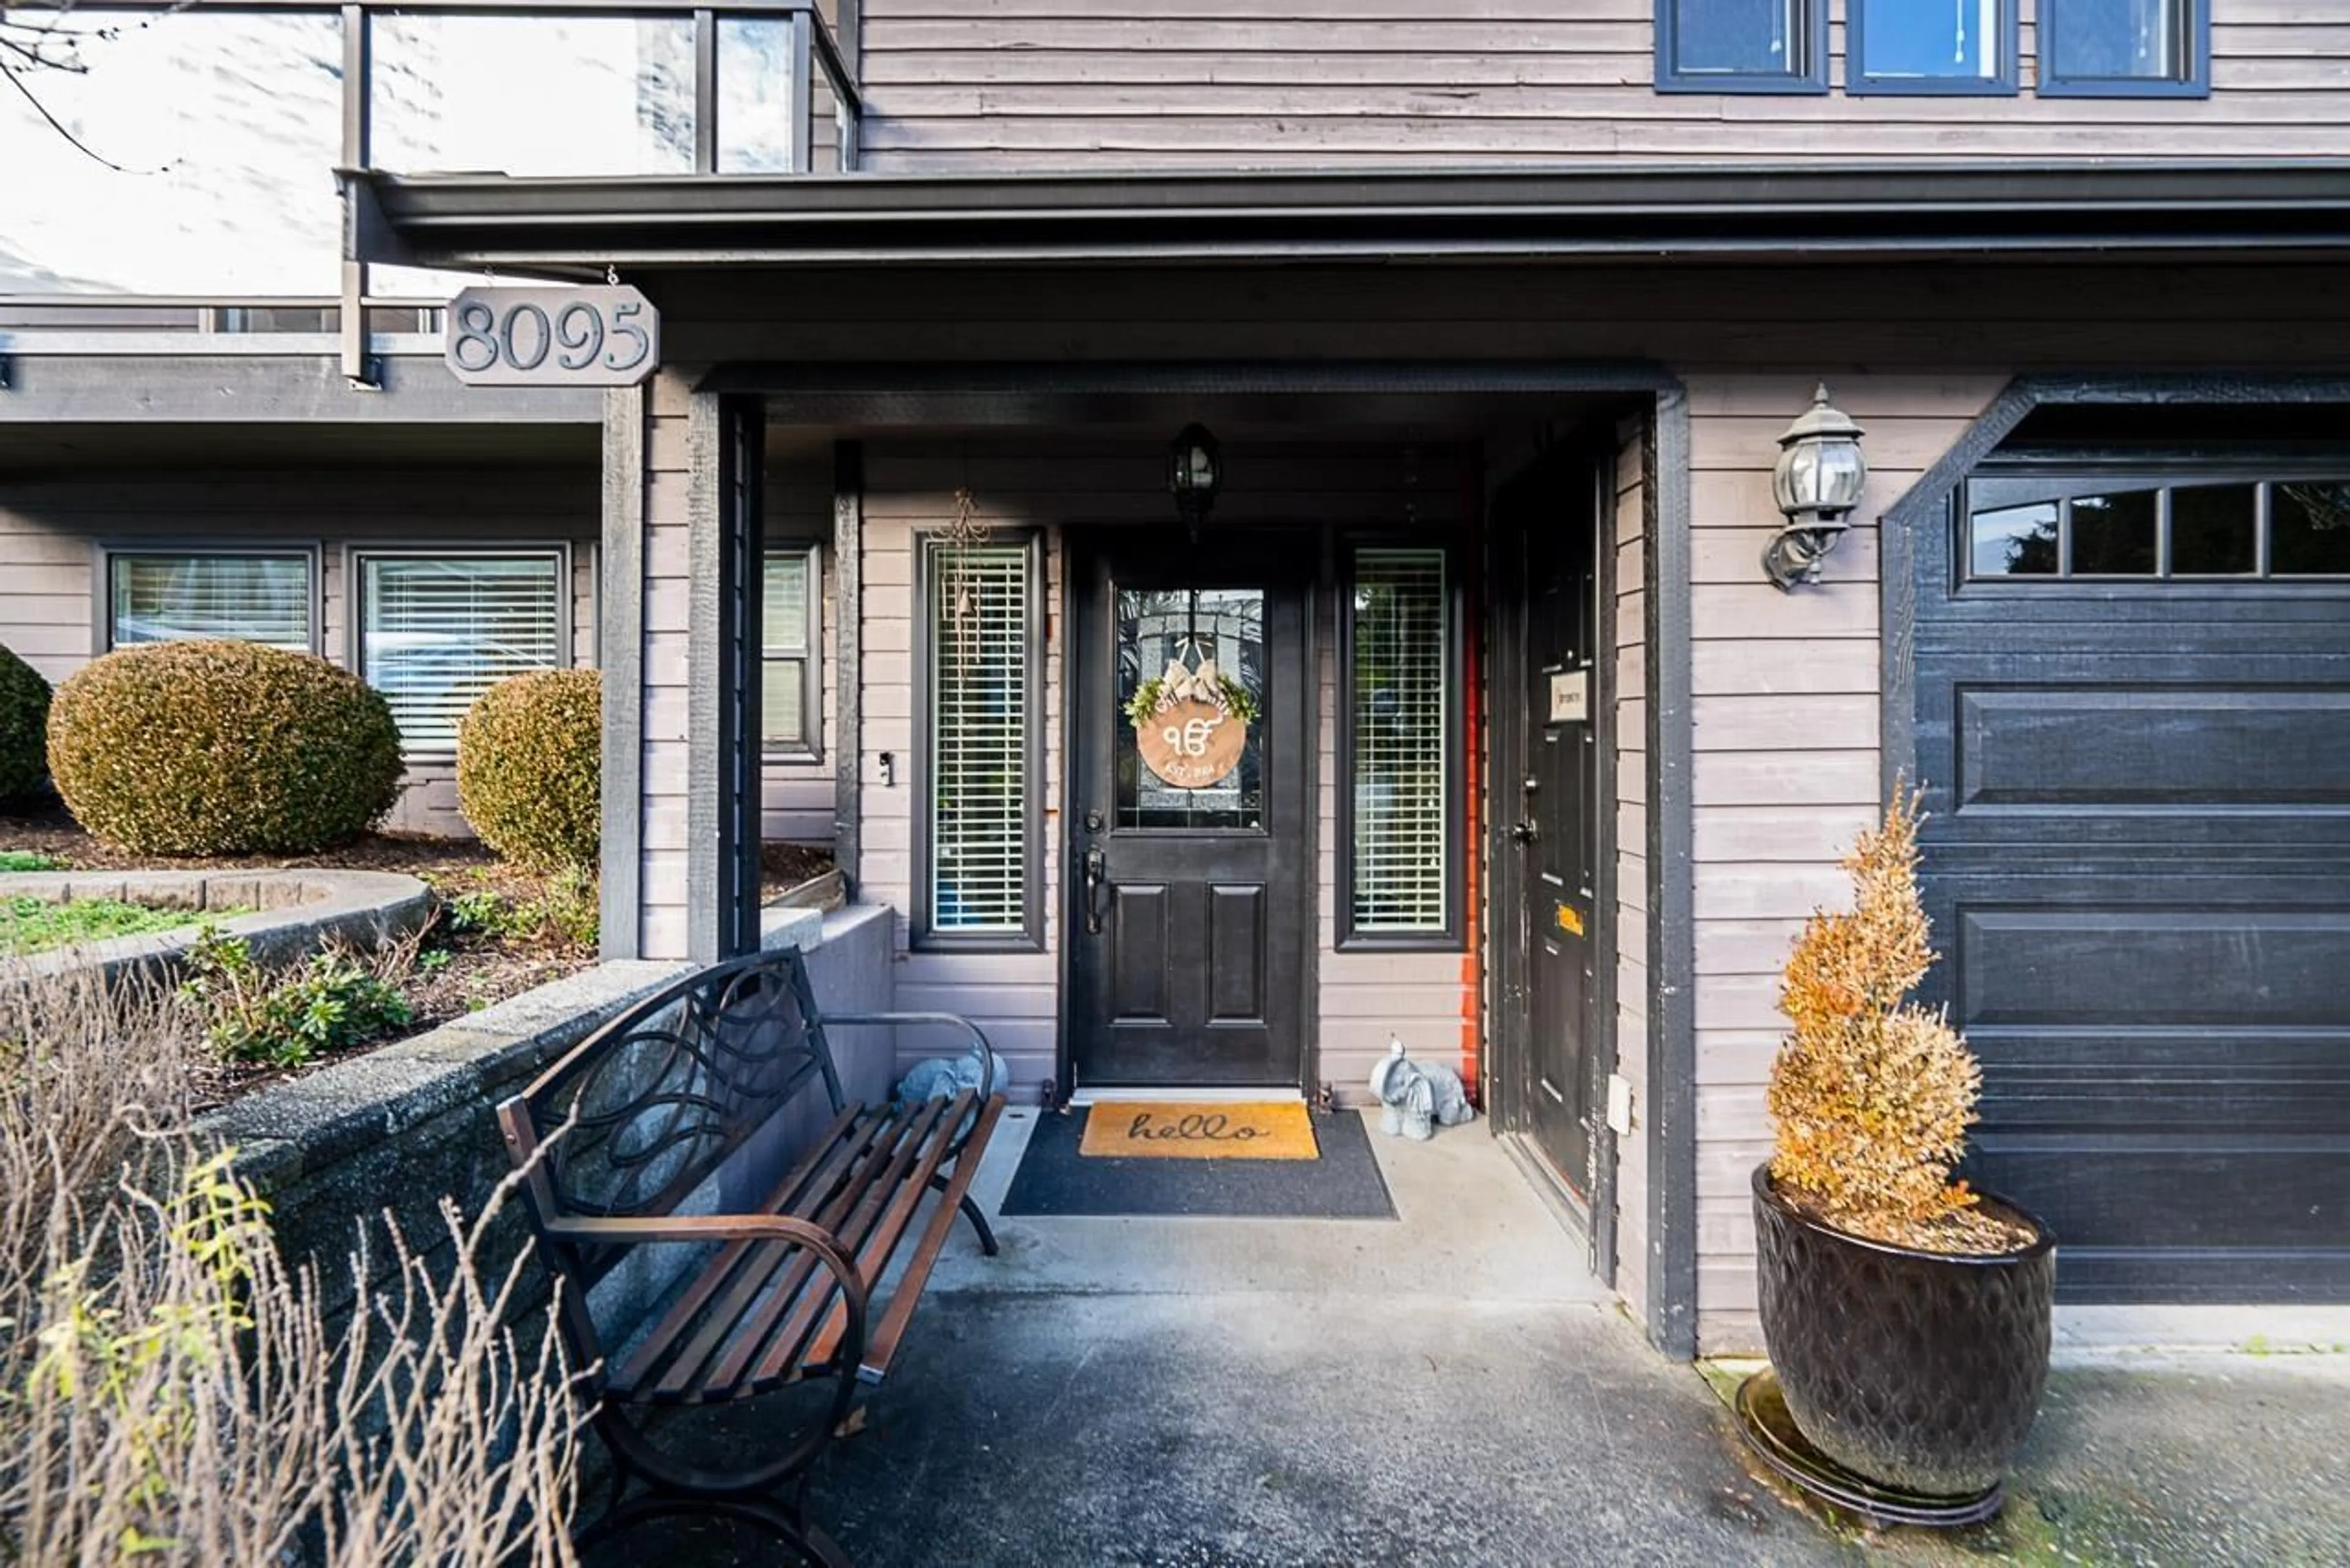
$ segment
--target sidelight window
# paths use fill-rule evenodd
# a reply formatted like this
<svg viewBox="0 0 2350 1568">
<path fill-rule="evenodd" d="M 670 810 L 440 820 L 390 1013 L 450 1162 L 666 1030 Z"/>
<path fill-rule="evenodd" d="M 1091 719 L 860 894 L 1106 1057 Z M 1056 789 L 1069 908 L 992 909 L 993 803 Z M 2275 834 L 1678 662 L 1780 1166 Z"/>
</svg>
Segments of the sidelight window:
<svg viewBox="0 0 2350 1568">
<path fill-rule="evenodd" d="M 1339 640 L 1344 723 L 1342 942 L 1449 946 L 1459 940 L 1459 825 L 1462 808 L 1456 742 L 1456 694 L 1459 689 L 1454 591 L 1447 553 L 1440 547 L 1364 547 L 1355 551 Z"/>
<path fill-rule="evenodd" d="M 821 558 L 815 545 L 769 547 L 764 560 L 762 656 L 763 747 L 767 757 L 814 762 L 820 754 L 820 681 L 816 653 L 820 625 Z"/>
<path fill-rule="evenodd" d="M 411 555 L 366 552 L 355 554 L 354 665 L 364 679 L 386 698 L 410 752 L 452 752 L 464 712 L 489 687 L 512 675 L 567 665 L 569 656 L 567 551 L 558 548 L 495 553 Z"/>
<path fill-rule="evenodd" d="M 230 639 L 302 652 L 315 651 L 315 561 L 310 552 L 173 552 L 115 551 L 107 556 L 106 648 L 193 639 Z"/>
<path fill-rule="evenodd" d="M 1661 91 L 1817 93 L 1827 90 L 1825 0 L 1656 0 L 1656 86 Z"/>
<path fill-rule="evenodd" d="M 2012 95 L 2017 89 L 2017 13 L 2015 0 L 1849 0 L 1846 90 L 1855 94 L 1895 93 Z"/>
<path fill-rule="evenodd" d="M 2210 87 L 2210 0 L 2041 0 L 2038 22 L 2039 95 L 2045 97 L 2208 97 Z"/>
<path fill-rule="evenodd" d="M 999 535 L 973 542 L 927 536 L 921 545 L 918 657 L 922 710 L 917 714 L 920 788 L 916 852 L 916 938 L 927 944 L 1033 949 L 1043 942 L 1039 815 L 1042 678 L 1039 545 L 1034 536 L 1008 538 Z"/>
</svg>

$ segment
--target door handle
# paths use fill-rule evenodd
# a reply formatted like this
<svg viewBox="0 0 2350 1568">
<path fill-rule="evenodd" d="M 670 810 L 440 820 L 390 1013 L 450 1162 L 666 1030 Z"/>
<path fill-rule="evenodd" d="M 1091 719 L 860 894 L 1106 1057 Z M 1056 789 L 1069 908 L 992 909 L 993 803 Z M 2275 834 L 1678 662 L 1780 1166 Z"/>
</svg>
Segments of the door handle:
<svg viewBox="0 0 2350 1568">
<path fill-rule="evenodd" d="M 1538 841 L 1541 836 L 1538 824 L 1533 820 L 1526 820 L 1511 826 L 1507 831 L 1512 840 L 1521 846 L 1529 846 Z"/>
<path fill-rule="evenodd" d="M 1099 934 L 1103 929 L 1099 894 L 1107 882 L 1106 857 L 1098 846 L 1087 848 L 1084 857 L 1084 876 L 1086 889 L 1086 923 L 1087 934 Z"/>
</svg>

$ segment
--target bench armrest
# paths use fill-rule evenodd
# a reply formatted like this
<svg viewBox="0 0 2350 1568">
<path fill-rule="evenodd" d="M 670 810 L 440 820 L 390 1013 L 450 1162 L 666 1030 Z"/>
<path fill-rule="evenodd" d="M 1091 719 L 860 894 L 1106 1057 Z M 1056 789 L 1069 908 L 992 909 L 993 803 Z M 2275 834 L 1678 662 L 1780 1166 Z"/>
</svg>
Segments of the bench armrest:
<svg viewBox="0 0 2350 1568">
<path fill-rule="evenodd" d="M 982 1075 L 976 1099 L 983 1105 L 995 1093 L 994 1075 L 995 1055 L 983 1032 L 972 1020 L 956 1014 L 938 1012 L 824 1013 L 822 1023 L 827 1029 L 838 1024 L 885 1026 L 934 1026 L 961 1030 L 971 1037 L 970 1050 L 981 1063 Z"/>
</svg>

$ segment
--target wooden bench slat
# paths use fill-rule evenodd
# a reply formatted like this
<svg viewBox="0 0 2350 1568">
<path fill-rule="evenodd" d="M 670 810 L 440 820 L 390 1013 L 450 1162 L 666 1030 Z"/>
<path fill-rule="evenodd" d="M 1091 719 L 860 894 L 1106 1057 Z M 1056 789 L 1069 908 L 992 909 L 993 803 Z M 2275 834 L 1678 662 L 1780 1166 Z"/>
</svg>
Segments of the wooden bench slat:
<svg viewBox="0 0 2350 1568">
<path fill-rule="evenodd" d="M 790 1248 L 774 1241 L 729 1242 L 701 1273 L 655 1326 L 643 1336 L 619 1367 L 608 1373 L 607 1385 L 619 1392 L 641 1387 L 722 1285 L 747 1263 L 756 1264 L 756 1272 L 764 1276 Z M 786 1213 L 795 1200 L 819 1176 L 820 1168 L 841 1158 L 846 1139 L 848 1158 L 854 1158 L 856 1125 L 864 1113 L 862 1106 L 845 1106 L 768 1197 L 762 1212 Z"/>
<path fill-rule="evenodd" d="M 838 1293 L 828 1280 L 813 1290 L 806 1276 L 815 1270 L 815 1260 L 803 1257 L 788 1291 L 779 1290 L 745 1327 L 715 1370 L 714 1382 L 731 1386 L 747 1381 L 754 1388 L 787 1379 L 803 1358 L 799 1353 L 835 1304 Z M 864 1185 L 858 1205 L 845 1221 L 830 1226 L 858 1267 L 868 1293 L 878 1281 L 864 1257 L 866 1246 L 887 1216 L 893 1196 L 906 1188 L 911 1172 L 955 1123 L 947 1119 L 952 1102 L 932 1100 L 899 1117 L 910 1134 L 897 1143 L 886 1171 Z"/>
<path fill-rule="evenodd" d="M 953 1133 L 981 1109 L 974 1091 L 966 1090 L 952 1097 L 944 1115 L 936 1119 L 933 1132 L 919 1159 L 897 1185 L 887 1209 L 859 1244 L 856 1256 L 869 1292 L 878 1288 L 915 1213 L 931 1189 L 931 1184 L 953 1145 Z M 821 1365 L 833 1360 L 847 1325 L 846 1308 L 835 1301 L 825 1314 L 810 1322 L 812 1336 L 803 1345 L 780 1335 L 762 1361 L 755 1374 L 762 1378 L 775 1376 L 795 1359 Z"/>
<path fill-rule="evenodd" d="M 878 1324 L 869 1325 L 858 1376 L 866 1383 L 879 1383 L 885 1378 L 913 1312 L 920 1299 L 975 1174 L 978 1160 L 961 1160 L 941 1192 L 939 1203 L 904 1273 Z M 969 1146 L 983 1148 L 1007 1103 L 1000 1095 L 987 1101 Z M 837 1312 L 825 1338 L 816 1342 L 817 1359 L 832 1355 L 837 1336 L 845 1330 L 846 1314 Z"/>
<path fill-rule="evenodd" d="M 821 1268 L 812 1254 L 786 1247 L 773 1254 L 771 1267 L 761 1272 L 737 1276 L 709 1307 L 700 1329 L 689 1344 L 680 1346 L 649 1390 L 650 1398 L 662 1403 L 697 1402 L 731 1397 L 737 1390 L 712 1366 L 754 1326 L 749 1315 L 763 1295 L 795 1296 Z M 839 1236 L 842 1222 L 854 1213 L 858 1200 L 904 1136 L 904 1122 L 869 1110 L 843 1147 L 844 1157 L 826 1162 L 817 1179 L 802 1189 L 795 1213 Z M 639 1384 L 639 1397 L 649 1392 Z"/>
</svg>

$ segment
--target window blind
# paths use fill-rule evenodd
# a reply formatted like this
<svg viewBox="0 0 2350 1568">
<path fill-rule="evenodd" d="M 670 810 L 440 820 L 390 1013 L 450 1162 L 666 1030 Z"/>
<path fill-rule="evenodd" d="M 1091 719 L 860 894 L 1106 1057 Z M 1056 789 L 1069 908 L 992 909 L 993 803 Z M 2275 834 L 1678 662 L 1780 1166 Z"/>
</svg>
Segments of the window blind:
<svg viewBox="0 0 2350 1568">
<path fill-rule="evenodd" d="M 764 564 L 763 608 L 763 743 L 769 752 L 808 750 L 814 742 L 808 701 L 811 582 L 815 573 L 813 550 L 797 549 L 766 555 Z"/>
<path fill-rule="evenodd" d="M 119 647 L 190 639 L 234 639 L 307 653 L 313 649 L 311 567 L 308 555 L 115 555 L 110 560 L 109 646 Z"/>
<path fill-rule="evenodd" d="M 1360 933 L 1441 933 L 1449 925 L 1450 846 L 1447 821 L 1450 693 L 1447 689 L 1450 599 L 1442 549 L 1361 549 L 1355 557 L 1351 658 L 1351 776 L 1354 791 L 1351 851 L 1353 926 Z"/>
<path fill-rule="evenodd" d="M 360 558 L 361 592 L 359 646 L 360 672 L 387 699 L 407 745 L 426 748 L 453 745 L 459 722 L 474 700 L 492 684 L 515 673 L 557 666 L 563 659 L 562 621 L 566 604 L 559 554 L 550 552 L 511 556 L 441 557 L 368 556 Z"/>
<path fill-rule="evenodd" d="M 939 932 L 1017 934 L 1026 930 L 1029 844 L 1029 719 L 1033 674 L 1029 654 L 1030 549 L 1024 543 L 933 544 L 929 571 L 931 723 L 930 924 Z"/>
</svg>

